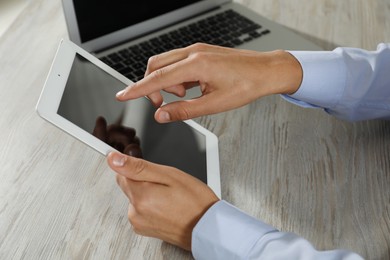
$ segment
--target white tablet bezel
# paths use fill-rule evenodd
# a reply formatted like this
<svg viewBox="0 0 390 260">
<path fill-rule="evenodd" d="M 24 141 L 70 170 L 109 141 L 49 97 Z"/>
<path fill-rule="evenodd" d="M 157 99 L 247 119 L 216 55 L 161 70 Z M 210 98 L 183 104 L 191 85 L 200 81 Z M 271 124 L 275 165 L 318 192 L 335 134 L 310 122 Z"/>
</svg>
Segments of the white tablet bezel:
<svg viewBox="0 0 390 260">
<path fill-rule="evenodd" d="M 127 85 L 133 84 L 133 82 L 116 71 L 89 53 L 70 41 L 65 40 L 61 40 L 60 44 L 50 70 L 36 107 L 37 113 L 43 118 L 96 150 L 106 156 L 110 152 L 116 150 L 110 146 L 61 116 L 57 113 L 60 103 L 76 54 L 80 55 L 110 75 Z M 207 185 L 221 198 L 219 159 L 218 144 L 218 138 L 211 132 L 192 120 L 183 121 L 197 131 L 204 135 L 206 140 Z"/>
</svg>

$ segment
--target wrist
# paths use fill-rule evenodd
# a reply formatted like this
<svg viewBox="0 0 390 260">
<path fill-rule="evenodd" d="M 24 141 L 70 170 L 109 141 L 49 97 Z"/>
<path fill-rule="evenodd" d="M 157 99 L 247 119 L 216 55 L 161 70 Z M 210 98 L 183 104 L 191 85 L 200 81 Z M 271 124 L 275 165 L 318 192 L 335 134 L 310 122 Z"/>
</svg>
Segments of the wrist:
<svg viewBox="0 0 390 260">
<path fill-rule="evenodd" d="M 303 71 L 301 65 L 297 59 L 290 53 L 281 49 L 266 53 L 270 56 L 270 61 L 267 67 L 268 75 L 265 76 L 268 78 L 268 84 L 267 88 L 269 94 L 286 94 L 290 95 L 296 92 L 299 88 L 302 82 L 303 76 Z"/>
<path fill-rule="evenodd" d="M 300 87 L 302 83 L 303 77 L 303 71 L 302 67 L 300 63 L 290 52 L 284 51 L 287 56 L 289 56 L 290 63 L 291 77 L 291 81 L 287 87 L 286 85 L 286 91 L 281 94 L 288 94 L 290 95 L 295 93 Z"/>
</svg>

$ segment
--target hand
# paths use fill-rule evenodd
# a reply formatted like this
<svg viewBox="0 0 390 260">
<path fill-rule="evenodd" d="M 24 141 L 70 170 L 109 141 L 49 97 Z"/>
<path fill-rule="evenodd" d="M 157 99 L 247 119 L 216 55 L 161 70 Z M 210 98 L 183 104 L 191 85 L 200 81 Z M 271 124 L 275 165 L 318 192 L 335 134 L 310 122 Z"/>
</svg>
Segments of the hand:
<svg viewBox="0 0 390 260">
<path fill-rule="evenodd" d="M 116 152 L 111 152 L 107 158 L 109 166 L 117 173 L 116 176 L 117 182 L 129 200 L 128 218 L 133 227 L 134 231 L 138 234 L 158 238 L 187 250 L 191 250 L 191 238 L 193 228 L 201 217 L 218 199 L 211 189 L 202 182 L 194 177 L 174 168 L 151 163 L 144 160 L 124 155 Z"/>
<path fill-rule="evenodd" d="M 299 88 L 302 78 L 302 70 L 300 64 L 292 55 L 285 51 L 259 52 L 226 48 L 203 44 L 195 44 L 188 47 L 171 51 L 150 58 L 148 64 L 145 78 L 117 94 L 117 100 L 124 101 L 144 96 L 148 96 L 152 103 L 159 108 L 155 115 L 156 120 L 161 123 L 178 120 L 185 120 L 203 115 L 212 114 L 240 107 L 266 95 L 283 93 L 288 94 L 294 93 Z M 181 97 L 185 95 L 186 90 L 199 84 L 202 95 L 196 99 L 173 102 L 161 107 L 163 100 L 160 89 Z"/>
</svg>

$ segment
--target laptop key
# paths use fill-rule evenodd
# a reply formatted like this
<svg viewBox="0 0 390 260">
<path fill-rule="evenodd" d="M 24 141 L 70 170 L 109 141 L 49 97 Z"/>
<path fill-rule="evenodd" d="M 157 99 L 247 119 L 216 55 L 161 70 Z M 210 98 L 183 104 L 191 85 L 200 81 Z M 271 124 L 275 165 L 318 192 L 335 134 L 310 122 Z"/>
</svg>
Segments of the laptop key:
<svg viewBox="0 0 390 260">
<path fill-rule="evenodd" d="M 270 33 L 269 29 L 264 29 L 259 25 L 232 10 L 228 10 L 204 19 L 170 32 L 158 36 L 151 39 L 129 47 L 101 58 L 101 60 L 110 66 L 114 67 L 127 77 L 134 81 L 137 81 L 143 78 L 147 63 L 150 57 L 170 50 L 190 45 L 199 42 L 214 44 L 227 47 L 236 47 L 253 39 Z"/>
</svg>

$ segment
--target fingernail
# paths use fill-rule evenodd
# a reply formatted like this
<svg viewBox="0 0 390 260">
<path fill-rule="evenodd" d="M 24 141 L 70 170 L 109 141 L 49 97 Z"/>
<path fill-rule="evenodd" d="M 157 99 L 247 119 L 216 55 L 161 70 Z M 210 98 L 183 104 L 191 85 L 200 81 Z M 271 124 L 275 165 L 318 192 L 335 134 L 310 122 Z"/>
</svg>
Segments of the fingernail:
<svg viewBox="0 0 390 260">
<path fill-rule="evenodd" d="M 126 91 L 126 89 L 119 91 L 116 95 L 116 97 L 120 97 L 124 95 Z"/>
<path fill-rule="evenodd" d="M 171 119 L 169 113 L 165 111 L 160 111 L 159 116 L 160 123 L 161 122 L 169 122 Z"/>
<path fill-rule="evenodd" d="M 123 167 L 125 164 L 126 160 L 126 156 L 123 155 L 118 153 L 114 153 L 113 157 L 112 158 L 112 162 L 114 166 L 119 167 Z"/>
</svg>

